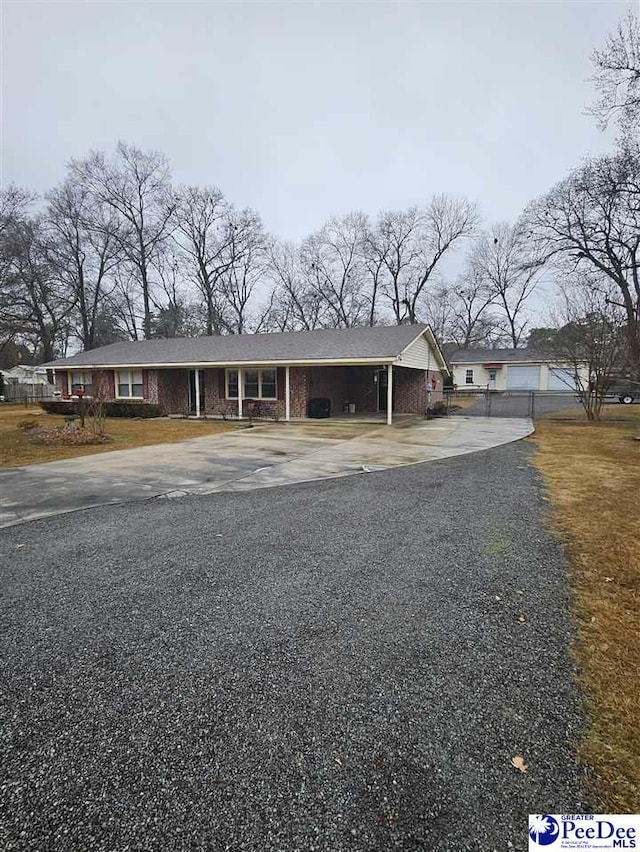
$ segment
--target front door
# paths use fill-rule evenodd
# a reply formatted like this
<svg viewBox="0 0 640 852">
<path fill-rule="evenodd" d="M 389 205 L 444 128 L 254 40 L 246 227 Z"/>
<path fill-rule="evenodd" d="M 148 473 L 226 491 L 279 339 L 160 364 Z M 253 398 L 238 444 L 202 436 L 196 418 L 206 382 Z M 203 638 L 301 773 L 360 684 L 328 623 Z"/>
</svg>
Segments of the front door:
<svg viewBox="0 0 640 852">
<path fill-rule="evenodd" d="M 191 414 L 196 414 L 197 410 L 196 403 L 196 383 L 195 379 L 196 375 L 196 370 L 189 370 L 189 409 Z M 199 409 L 201 413 L 204 413 L 205 401 L 205 389 L 204 370 L 199 370 Z"/>
<path fill-rule="evenodd" d="M 495 390 L 496 386 L 497 371 L 494 369 L 489 369 L 488 374 L 488 386 L 489 390 Z"/>
<path fill-rule="evenodd" d="M 386 368 L 378 371 L 378 379 L 377 383 L 378 387 L 378 411 L 383 412 L 387 412 L 387 400 L 388 378 L 388 374 Z M 392 392 L 393 397 L 395 395 L 395 385 Z M 392 408 L 396 408 L 395 407 L 392 400 Z"/>
</svg>

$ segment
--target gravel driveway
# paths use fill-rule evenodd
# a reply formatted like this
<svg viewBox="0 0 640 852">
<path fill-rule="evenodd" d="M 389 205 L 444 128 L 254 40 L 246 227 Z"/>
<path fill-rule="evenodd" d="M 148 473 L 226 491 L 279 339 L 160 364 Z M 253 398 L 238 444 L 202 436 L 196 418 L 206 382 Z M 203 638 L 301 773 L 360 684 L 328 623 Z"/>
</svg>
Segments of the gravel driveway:
<svg viewBox="0 0 640 852">
<path fill-rule="evenodd" d="M 0 532 L 0 557 L 3 574 L 2 637 L 3 715 L 1 732 L 0 849 L 182 852 L 186 850 L 323 850 L 525 850 L 528 812 L 579 812 L 586 809 L 571 744 L 581 733 L 581 717 L 569 656 L 565 560 L 541 522 L 540 480 L 528 463 L 529 446 L 522 442 L 455 459 L 338 480 L 266 490 L 103 508 L 26 524 Z M 525 774 L 510 766 L 517 754 L 529 765 Z"/>
</svg>

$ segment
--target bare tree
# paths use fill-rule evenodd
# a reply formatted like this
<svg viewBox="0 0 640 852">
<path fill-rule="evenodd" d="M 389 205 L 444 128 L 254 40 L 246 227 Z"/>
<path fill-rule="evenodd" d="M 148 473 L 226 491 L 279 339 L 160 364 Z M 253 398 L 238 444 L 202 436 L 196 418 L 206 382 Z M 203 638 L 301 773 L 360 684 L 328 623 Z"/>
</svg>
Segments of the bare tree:
<svg viewBox="0 0 640 852">
<path fill-rule="evenodd" d="M 538 282 L 544 261 L 534 242 L 529 237 L 528 232 L 523 223 L 511 226 L 507 223 L 500 223 L 480 235 L 473 250 L 470 262 L 477 275 L 487 283 L 493 295 L 493 302 L 501 308 L 506 334 L 512 346 L 516 348 L 522 343 L 528 322 L 526 316 L 527 301 L 533 293 Z"/>
<path fill-rule="evenodd" d="M 413 291 L 413 285 L 416 264 L 419 256 L 418 244 L 419 240 L 420 213 L 417 207 L 411 207 L 403 211 L 384 211 L 379 215 L 376 227 L 367 243 L 375 257 L 381 259 L 386 273 L 383 286 L 385 296 L 390 301 L 396 322 L 400 323 L 406 318 L 409 294 Z"/>
<path fill-rule="evenodd" d="M 366 324 L 368 318 L 368 308 L 370 300 L 364 291 L 367 279 L 363 248 L 367 227 L 366 217 L 360 213 L 352 213 L 345 216 L 332 218 L 321 228 L 303 241 L 300 252 L 302 269 L 308 286 L 318 296 L 323 308 L 323 322 L 332 327 L 345 328 Z"/>
<path fill-rule="evenodd" d="M 197 288 L 204 302 L 205 314 L 205 333 L 210 335 L 223 333 L 226 329 L 221 292 L 221 279 L 234 263 L 234 232 L 230 215 L 232 208 L 217 187 L 182 186 L 174 194 L 174 215 L 175 237 L 187 262 L 187 273 Z"/>
<path fill-rule="evenodd" d="M 321 316 L 321 301 L 317 292 L 308 286 L 301 264 L 299 247 L 292 242 L 281 242 L 273 238 L 267 245 L 267 262 L 264 275 L 270 280 L 272 285 L 267 304 L 263 308 L 259 327 L 265 330 L 289 331 L 304 330 L 312 330 L 320 326 Z"/>
<path fill-rule="evenodd" d="M 114 159 L 109 160 L 100 152 L 93 152 L 84 160 L 72 161 L 70 165 L 71 174 L 99 201 L 107 205 L 117 213 L 121 221 L 118 239 L 125 258 L 135 273 L 140 286 L 143 306 L 142 330 L 145 338 L 152 337 L 152 277 L 153 259 L 160 252 L 170 233 L 174 205 L 170 193 L 170 171 L 167 159 L 157 152 L 147 152 L 119 141 Z"/>
<path fill-rule="evenodd" d="M 477 207 L 466 199 L 437 194 L 425 208 L 412 207 L 403 211 L 386 211 L 380 215 L 375 233 L 375 241 L 379 255 L 383 256 L 387 272 L 385 290 L 397 323 L 417 321 L 417 309 L 425 289 L 432 281 L 444 257 L 462 240 L 472 235 L 477 227 L 478 217 Z"/>
<path fill-rule="evenodd" d="M 228 218 L 228 228 L 230 235 L 230 241 L 228 252 L 230 263 L 221 276 L 221 292 L 226 330 L 231 333 L 241 334 L 247 330 L 251 301 L 256 287 L 264 272 L 267 260 L 266 249 L 266 239 L 261 219 L 253 210 L 247 209 L 240 212 L 230 211 Z"/>
<path fill-rule="evenodd" d="M 636 377 L 640 377 L 640 145 L 628 145 L 613 155 L 591 159 L 558 184 L 546 195 L 531 204 L 525 214 L 541 251 L 550 259 L 563 258 L 570 261 L 573 269 L 579 272 L 598 271 L 614 283 L 616 295 L 611 297 L 624 311 L 629 359 Z"/>
<path fill-rule="evenodd" d="M 48 238 L 48 256 L 53 267 L 64 286 L 78 319 L 77 335 L 84 350 L 90 350 L 103 343 L 99 336 L 100 324 L 99 320 L 104 308 L 104 300 L 115 286 L 109 276 L 122 257 L 120 228 L 117 216 L 113 210 L 94 198 L 86 187 L 72 177 L 46 195 L 48 203 L 45 222 Z"/>
<path fill-rule="evenodd" d="M 637 15 L 630 9 L 627 14 L 619 23 L 614 33 L 608 36 L 603 49 L 594 51 L 591 57 L 597 71 L 592 78 L 599 96 L 596 102 L 588 109 L 588 113 L 595 116 L 601 128 L 606 128 L 611 118 L 615 116 L 624 135 L 631 134 L 640 124 L 640 27 Z"/>
<path fill-rule="evenodd" d="M 556 321 L 558 328 L 552 333 L 547 334 L 546 343 L 539 348 L 570 370 L 572 383 L 575 387 L 588 420 L 598 422 L 607 389 L 619 374 L 625 353 L 624 312 L 607 297 L 607 288 L 612 286 L 595 272 L 584 276 L 574 275 L 565 280 L 562 287 L 562 307 Z"/>
<path fill-rule="evenodd" d="M 369 280 L 366 290 L 369 302 L 368 317 L 368 325 L 373 326 L 377 324 L 379 316 L 379 302 L 384 286 L 387 269 L 387 254 L 389 247 L 384 241 L 380 240 L 375 228 L 371 227 L 367 222 L 361 249 L 364 263 Z"/>
<path fill-rule="evenodd" d="M 486 346 L 496 341 L 500 321 L 491 310 L 496 300 L 496 292 L 484 275 L 482 271 L 470 263 L 458 281 L 454 290 L 451 294 L 452 316 L 450 338 L 463 348 L 469 348 L 481 344 Z"/>
<path fill-rule="evenodd" d="M 453 334 L 455 318 L 455 296 L 452 288 L 445 285 L 440 285 L 424 291 L 419 309 L 420 317 L 428 324 L 438 340 L 443 341 L 449 341 L 453 339 Z"/>
</svg>

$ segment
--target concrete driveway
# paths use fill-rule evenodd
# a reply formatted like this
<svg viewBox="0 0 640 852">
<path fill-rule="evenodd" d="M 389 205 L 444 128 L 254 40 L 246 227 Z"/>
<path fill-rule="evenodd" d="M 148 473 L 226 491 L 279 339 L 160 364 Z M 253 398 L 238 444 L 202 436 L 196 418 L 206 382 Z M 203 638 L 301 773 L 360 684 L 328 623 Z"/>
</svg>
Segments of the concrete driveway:
<svg viewBox="0 0 640 852">
<path fill-rule="evenodd" d="M 271 424 L 183 441 L 0 471 L 0 527 L 38 518 L 101 505 L 161 497 L 170 498 L 223 491 L 242 491 L 376 471 L 398 466 L 445 458 L 495 447 L 524 437 L 533 431 L 533 423 L 525 418 L 480 418 L 454 417 L 429 421 L 416 419 L 391 427 L 352 421 L 340 422 Z"/>
</svg>

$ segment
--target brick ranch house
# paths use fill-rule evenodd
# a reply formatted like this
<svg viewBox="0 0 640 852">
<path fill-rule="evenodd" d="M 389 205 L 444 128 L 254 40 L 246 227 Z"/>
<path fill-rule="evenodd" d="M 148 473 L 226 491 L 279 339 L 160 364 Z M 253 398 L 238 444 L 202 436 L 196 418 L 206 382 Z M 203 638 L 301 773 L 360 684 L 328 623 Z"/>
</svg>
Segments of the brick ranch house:
<svg viewBox="0 0 640 852">
<path fill-rule="evenodd" d="M 162 414 L 245 417 L 258 410 L 259 415 L 286 419 L 307 417 L 350 413 L 385 413 L 389 424 L 394 413 L 424 414 L 428 406 L 441 399 L 446 362 L 430 328 L 424 325 L 393 326 L 282 333 L 254 334 L 120 342 L 45 364 L 54 374 L 56 386 L 63 396 L 71 396 L 82 387 L 88 397 L 100 395 L 103 399 L 155 403 Z"/>
</svg>

